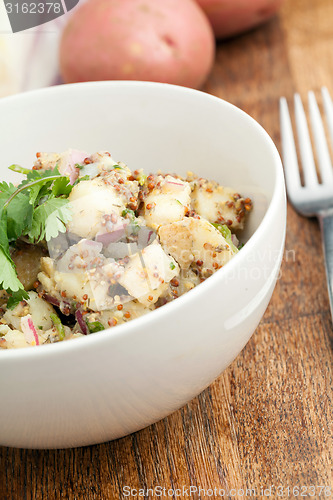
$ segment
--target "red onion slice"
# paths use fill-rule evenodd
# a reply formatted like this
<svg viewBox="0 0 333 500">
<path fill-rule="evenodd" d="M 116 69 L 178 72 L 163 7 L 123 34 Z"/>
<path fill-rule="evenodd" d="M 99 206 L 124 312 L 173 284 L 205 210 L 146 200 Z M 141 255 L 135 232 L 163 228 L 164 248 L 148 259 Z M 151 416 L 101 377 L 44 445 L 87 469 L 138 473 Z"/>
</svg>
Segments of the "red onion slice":
<svg viewBox="0 0 333 500">
<path fill-rule="evenodd" d="M 59 308 L 62 313 L 67 316 L 68 316 L 73 313 L 73 308 L 69 302 L 65 301 L 61 301 L 54 297 L 48 294 L 43 294 L 43 298 L 48 302 L 53 305 Z"/>
<path fill-rule="evenodd" d="M 88 335 L 89 333 L 89 331 L 86 322 L 85 322 L 81 311 L 77 309 L 75 312 L 75 317 L 77 321 L 80 328 L 82 334 L 84 335 Z"/>
<path fill-rule="evenodd" d="M 176 182 L 168 181 L 167 180 L 167 184 L 170 184 L 179 186 L 184 187 L 184 185 L 185 184 Z"/>
<path fill-rule="evenodd" d="M 53 305 L 57 307 L 60 307 L 60 301 L 56 298 L 48 294 L 43 294 L 43 298 L 48 302 Z"/>
<path fill-rule="evenodd" d="M 231 240 L 233 244 L 237 247 L 239 246 L 239 241 L 235 234 L 231 234 Z"/>
<path fill-rule="evenodd" d="M 125 235 L 125 226 L 123 226 L 111 232 L 101 233 L 97 233 L 96 237 L 96 241 L 100 242 L 104 245 L 106 246 L 111 243 L 115 243 Z"/>
</svg>

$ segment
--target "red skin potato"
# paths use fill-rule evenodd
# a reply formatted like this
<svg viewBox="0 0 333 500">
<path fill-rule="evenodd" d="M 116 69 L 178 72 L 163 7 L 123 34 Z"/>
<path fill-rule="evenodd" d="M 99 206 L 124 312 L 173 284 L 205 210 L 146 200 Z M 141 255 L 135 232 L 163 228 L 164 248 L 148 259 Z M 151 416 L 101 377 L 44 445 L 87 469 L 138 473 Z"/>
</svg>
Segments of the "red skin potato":
<svg viewBox="0 0 333 500">
<path fill-rule="evenodd" d="M 74 12 L 63 32 L 59 52 L 60 68 L 63 79 L 68 83 L 85 81 L 112 80 L 139 80 L 163 82 L 196 88 L 200 88 L 206 79 L 213 65 L 215 54 L 215 41 L 212 29 L 205 15 L 193 0 L 89 0 Z"/>
<path fill-rule="evenodd" d="M 216 38 L 225 38 L 233 36 L 255 27 L 264 22 L 274 15 L 282 4 L 284 0 L 196 0 L 198 4 L 202 7 L 212 25 Z"/>
</svg>

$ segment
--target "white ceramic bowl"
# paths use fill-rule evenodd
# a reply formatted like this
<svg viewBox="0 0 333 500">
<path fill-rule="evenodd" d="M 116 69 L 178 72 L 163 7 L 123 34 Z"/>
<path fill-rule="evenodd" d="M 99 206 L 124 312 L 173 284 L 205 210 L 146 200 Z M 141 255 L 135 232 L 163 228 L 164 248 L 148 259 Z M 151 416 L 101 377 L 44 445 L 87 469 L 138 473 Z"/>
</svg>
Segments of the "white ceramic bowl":
<svg viewBox="0 0 333 500">
<path fill-rule="evenodd" d="M 63 151 L 70 147 L 90 151 L 109 150 L 114 158 L 126 162 L 131 169 L 143 167 L 146 172 L 159 170 L 184 174 L 188 170 L 231 186 L 254 199 L 254 210 L 250 218 L 246 236 L 248 242 L 232 261 L 199 286 L 175 301 L 143 317 L 121 326 L 72 341 L 39 347 L 0 351 L 0 445 L 34 448 L 61 448 L 93 444 L 120 437 L 149 425 L 179 408 L 203 390 L 231 363 L 252 335 L 268 304 L 277 279 L 284 245 L 286 218 L 285 190 L 281 162 L 276 148 L 267 134 L 253 119 L 229 103 L 207 94 L 181 87 L 147 82 L 95 82 L 48 88 L 0 100 L 1 178 L 18 181 L 17 175 L 7 170 L 8 165 L 15 163 L 31 167 L 36 151 Z"/>
</svg>

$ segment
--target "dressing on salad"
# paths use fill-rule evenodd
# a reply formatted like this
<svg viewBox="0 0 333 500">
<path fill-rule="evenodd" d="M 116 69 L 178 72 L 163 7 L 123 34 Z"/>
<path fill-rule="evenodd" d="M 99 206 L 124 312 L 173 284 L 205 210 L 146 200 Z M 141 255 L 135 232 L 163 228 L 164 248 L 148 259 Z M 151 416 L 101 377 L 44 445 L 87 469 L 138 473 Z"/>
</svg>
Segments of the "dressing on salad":
<svg viewBox="0 0 333 500">
<path fill-rule="evenodd" d="M 198 285 L 226 264 L 240 249 L 237 236 L 243 229 L 246 218 L 252 207 L 251 199 L 240 195 L 233 189 L 197 176 L 190 172 L 183 178 L 176 174 L 157 173 L 146 176 L 142 169 L 131 171 L 123 162 L 115 162 L 107 151 L 90 155 L 83 151 L 70 150 L 61 154 L 51 153 L 38 153 L 32 171 L 13 164 L 10 168 L 26 176 L 19 186 L 0 182 L 0 349 L 32 346 L 62 341 L 90 334 L 130 321 L 175 299 Z"/>
</svg>

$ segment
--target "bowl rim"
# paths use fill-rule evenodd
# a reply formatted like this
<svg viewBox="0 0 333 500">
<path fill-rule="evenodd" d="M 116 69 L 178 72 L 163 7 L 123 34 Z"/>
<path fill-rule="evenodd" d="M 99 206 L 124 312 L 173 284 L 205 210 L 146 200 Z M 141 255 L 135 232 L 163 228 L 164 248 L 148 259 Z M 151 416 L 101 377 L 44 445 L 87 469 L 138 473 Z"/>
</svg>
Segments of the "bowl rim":
<svg viewBox="0 0 333 500">
<path fill-rule="evenodd" d="M 1 363 L 11 362 L 15 358 L 34 361 L 41 356 L 60 356 L 65 353 L 69 353 L 74 350 L 90 349 L 92 343 L 95 344 L 102 343 L 106 340 L 111 341 L 120 337 L 129 336 L 145 326 L 153 318 L 155 322 L 163 321 L 165 315 L 169 313 L 170 306 L 175 311 L 185 303 L 192 299 L 194 294 L 205 294 L 219 280 L 227 273 L 231 273 L 238 264 L 245 260 L 256 246 L 262 235 L 270 224 L 271 217 L 277 208 L 282 196 L 286 202 L 284 177 L 282 163 L 279 153 L 272 139 L 266 131 L 257 121 L 244 111 L 233 104 L 221 98 L 203 91 L 177 85 L 157 82 L 129 80 L 119 80 L 115 81 L 97 81 L 66 84 L 36 89 L 5 97 L 0 100 L 0 108 L 7 103 L 24 101 L 38 95 L 57 94 L 67 93 L 68 89 L 74 92 L 78 89 L 88 89 L 88 93 L 95 88 L 109 88 L 114 87 L 127 88 L 141 88 L 148 87 L 161 89 L 165 88 L 177 92 L 209 100 L 230 109 L 248 122 L 267 145 L 270 149 L 274 171 L 274 184 L 272 197 L 261 222 L 242 250 L 230 262 L 198 286 L 171 302 L 140 317 L 118 326 L 65 342 L 57 342 L 53 344 L 43 344 L 34 348 L 28 348 L 0 349 Z"/>
</svg>

